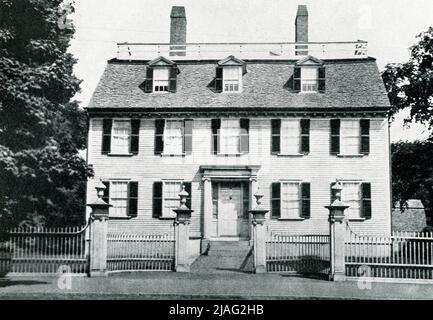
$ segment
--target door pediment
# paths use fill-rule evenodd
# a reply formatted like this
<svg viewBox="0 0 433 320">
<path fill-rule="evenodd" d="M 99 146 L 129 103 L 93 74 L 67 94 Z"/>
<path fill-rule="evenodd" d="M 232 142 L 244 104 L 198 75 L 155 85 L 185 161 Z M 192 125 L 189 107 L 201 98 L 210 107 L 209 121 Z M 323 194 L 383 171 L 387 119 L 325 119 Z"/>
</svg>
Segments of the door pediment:
<svg viewBox="0 0 433 320">
<path fill-rule="evenodd" d="M 201 169 L 203 173 L 203 179 L 220 180 L 244 180 L 255 179 L 257 178 L 257 174 L 261 166 L 259 165 L 244 166 L 230 165 L 220 165 L 218 166 L 201 166 L 200 170 Z"/>
</svg>

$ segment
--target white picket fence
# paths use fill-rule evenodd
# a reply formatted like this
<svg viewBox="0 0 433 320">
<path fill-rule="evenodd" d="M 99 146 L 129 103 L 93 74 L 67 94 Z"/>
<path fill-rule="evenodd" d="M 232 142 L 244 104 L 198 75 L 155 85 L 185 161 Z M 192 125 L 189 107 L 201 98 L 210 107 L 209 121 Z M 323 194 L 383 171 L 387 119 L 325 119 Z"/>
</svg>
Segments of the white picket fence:
<svg viewBox="0 0 433 320">
<path fill-rule="evenodd" d="M 272 234 L 266 243 L 266 249 L 267 271 L 277 273 L 291 273 L 305 275 L 328 275 L 330 266 L 330 248 L 329 246 L 330 238 L 328 234 Z"/>
<path fill-rule="evenodd" d="M 109 233 L 107 239 L 107 268 L 109 272 L 122 271 L 145 271 L 149 270 L 156 271 L 171 271 L 174 269 L 175 249 L 175 243 L 174 236 L 169 234 L 138 234 L 116 233 Z"/>
<path fill-rule="evenodd" d="M 355 234 L 349 229 L 346 237 L 345 252 L 346 276 L 351 277 L 360 277 L 406 279 L 433 280 L 433 233 L 425 232 L 396 232 L 387 237 L 375 236 L 367 236 Z"/>
<path fill-rule="evenodd" d="M 50 228 L 40 227 L 20 227 L 12 229 L 6 234 L 5 240 L 0 243 L 0 274 L 4 275 L 10 273 L 54 273 L 63 272 L 85 274 L 88 270 L 88 258 L 86 250 L 87 243 L 85 235 L 86 226 Z"/>
</svg>

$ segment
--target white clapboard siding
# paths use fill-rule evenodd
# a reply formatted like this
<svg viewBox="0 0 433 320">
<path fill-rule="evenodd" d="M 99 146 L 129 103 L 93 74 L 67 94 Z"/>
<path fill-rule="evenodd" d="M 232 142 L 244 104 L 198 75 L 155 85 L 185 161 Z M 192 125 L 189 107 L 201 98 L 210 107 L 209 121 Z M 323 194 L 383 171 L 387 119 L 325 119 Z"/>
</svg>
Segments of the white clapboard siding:
<svg viewBox="0 0 433 320">
<path fill-rule="evenodd" d="M 370 134 L 370 155 L 359 158 L 338 158 L 329 154 L 330 138 L 330 128 L 329 119 L 312 119 L 310 133 L 310 155 L 301 157 L 279 157 L 270 154 L 271 132 L 270 119 L 250 119 L 250 154 L 239 157 L 223 157 L 210 154 L 211 136 L 211 119 L 195 119 L 193 127 L 193 154 L 185 157 L 163 157 L 154 155 L 154 120 L 144 118 L 141 122 L 139 155 L 131 157 L 114 157 L 101 154 L 102 126 L 102 119 L 95 118 L 90 121 L 89 144 L 89 164 L 94 164 L 95 178 L 112 179 L 130 179 L 139 182 L 138 217 L 128 220 L 110 220 L 110 230 L 138 232 L 173 232 L 173 220 L 152 219 L 152 182 L 164 179 L 181 179 L 192 182 L 192 219 L 190 227 L 192 237 L 200 237 L 202 228 L 203 205 L 201 165 L 262 165 L 258 175 L 258 186 L 265 195 L 262 204 L 270 209 L 270 183 L 282 180 L 301 180 L 311 183 L 311 219 L 303 221 L 269 221 L 267 227 L 270 232 L 328 232 L 328 210 L 324 207 L 330 203 L 330 183 L 338 179 L 349 179 L 360 180 L 372 183 L 372 220 L 350 222 L 356 232 L 390 235 L 390 188 L 388 123 L 386 119 L 372 119 Z M 96 195 L 94 189 L 94 183 L 91 179 L 88 184 L 88 201 L 93 200 Z"/>
</svg>

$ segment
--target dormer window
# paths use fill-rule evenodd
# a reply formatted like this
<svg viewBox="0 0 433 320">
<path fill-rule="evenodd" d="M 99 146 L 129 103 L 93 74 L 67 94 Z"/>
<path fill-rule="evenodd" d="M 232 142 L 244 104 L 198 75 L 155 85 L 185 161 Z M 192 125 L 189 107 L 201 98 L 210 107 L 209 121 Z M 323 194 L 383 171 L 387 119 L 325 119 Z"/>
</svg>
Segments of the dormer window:
<svg viewBox="0 0 433 320">
<path fill-rule="evenodd" d="M 317 92 L 318 90 L 318 68 L 316 67 L 304 67 L 302 68 L 301 69 L 301 92 Z"/>
<path fill-rule="evenodd" d="M 242 76 L 242 68 L 237 66 L 228 66 L 223 68 L 223 91 L 226 92 L 240 92 Z"/>
<path fill-rule="evenodd" d="M 234 93 L 242 92 L 242 78 L 246 71 L 246 66 L 245 62 L 232 56 L 230 56 L 218 62 L 218 65 L 216 69 L 215 88 L 215 92 Z"/>
<path fill-rule="evenodd" d="M 176 92 L 177 86 L 177 75 L 179 72 L 177 65 L 173 62 L 163 57 L 160 57 L 156 59 L 149 62 L 146 71 L 146 78 L 144 84 L 144 91 L 147 93 L 157 93 Z"/>
<path fill-rule="evenodd" d="M 299 61 L 298 61 L 294 68 L 293 83 L 293 88 L 295 92 L 310 93 L 314 93 L 318 92 L 323 93 L 325 90 L 325 68 L 322 61 L 309 56 Z"/>
<path fill-rule="evenodd" d="M 168 92 L 169 90 L 169 68 L 162 67 L 164 68 L 158 67 L 160 68 L 154 68 L 153 73 L 153 92 Z"/>
</svg>

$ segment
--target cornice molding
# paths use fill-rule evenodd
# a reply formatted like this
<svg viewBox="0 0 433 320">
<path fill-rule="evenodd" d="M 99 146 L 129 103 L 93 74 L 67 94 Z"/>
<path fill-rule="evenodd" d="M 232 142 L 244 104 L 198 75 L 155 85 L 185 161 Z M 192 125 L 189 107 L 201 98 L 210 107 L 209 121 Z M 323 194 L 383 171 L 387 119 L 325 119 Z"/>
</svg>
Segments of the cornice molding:
<svg viewBox="0 0 433 320">
<path fill-rule="evenodd" d="M 274 117 L 315 118 L 348 118 L 352 117 L 361 118 L 384 118 L 388 117 L 389 107 L 376 107 L 378 108 L 352 109 L 309 109 L 311 110 L 301 109 L 283 110 L 275 108 L 263 109 L 257 109 L 253 108 L 249 109 L 232 109 L 220 108 L 206 109 L 202 108 L 156 109 L 111 109 L 87 109 L 88 117 L 115 117 L 138 118 L 146 118 L 150 119 L 155 118 L 220 118 L 222 115 L 230 117 L 246 117 L 250 118 L 259 117 L 266 117 L 270 118 Z"/>
</svg>

